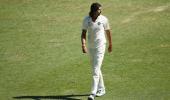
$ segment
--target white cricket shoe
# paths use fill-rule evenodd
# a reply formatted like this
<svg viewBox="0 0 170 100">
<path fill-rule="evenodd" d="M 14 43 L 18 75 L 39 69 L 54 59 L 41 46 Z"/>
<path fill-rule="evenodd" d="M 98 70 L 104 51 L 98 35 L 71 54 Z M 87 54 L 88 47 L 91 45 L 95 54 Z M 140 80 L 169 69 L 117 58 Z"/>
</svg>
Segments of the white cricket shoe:
<svg viewBox="0 0 170 100">
<path fill-rule="evenodd" d="M 95 96 L 96 95 L 92 94 L 88 97 L 88 100 L 95 100 Z"/>
<path fill-rule="evenodd" d="M 99 90 L 98 92 L 97 90 L 96 96 L 99 97 L 104 95 L 105 94 L 106 94 L 105 90 Z"/>
</svg>

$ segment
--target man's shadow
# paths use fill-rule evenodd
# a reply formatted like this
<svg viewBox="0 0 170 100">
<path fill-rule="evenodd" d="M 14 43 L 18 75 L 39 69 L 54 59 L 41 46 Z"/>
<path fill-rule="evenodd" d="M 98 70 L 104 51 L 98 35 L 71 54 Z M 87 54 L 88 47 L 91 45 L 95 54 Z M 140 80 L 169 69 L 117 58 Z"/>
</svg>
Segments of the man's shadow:
<svg viewBox="0 0 170 100">
<path fill-rule="evenodd" d="M 61 100 L 80 100 L 82 99 L 78 99 L 74 97 L 88 96 L 90 94 L 83 94 L 81 95 L 65 95 L 51 96 L 22 96 L 12 97 L 15 99 L 31 99 L 36 100 L 47 99 L 52 100 L 50 99 Z"/>
</svg>

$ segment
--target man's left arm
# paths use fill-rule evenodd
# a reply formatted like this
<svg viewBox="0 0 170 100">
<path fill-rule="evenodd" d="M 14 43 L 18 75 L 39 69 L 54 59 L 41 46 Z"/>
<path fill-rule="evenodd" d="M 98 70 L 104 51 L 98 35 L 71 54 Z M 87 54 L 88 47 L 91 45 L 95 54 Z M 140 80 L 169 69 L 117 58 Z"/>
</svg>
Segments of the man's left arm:
<svg viewBox="0 0 170 100">
<path fill-rule="evenodd" d="M 112 40 L 111 31 L 109 30 L 105 30 L 109 44 L 108 47 L 108 51 L 109 53 L 112 52 Z"/>
</svg>

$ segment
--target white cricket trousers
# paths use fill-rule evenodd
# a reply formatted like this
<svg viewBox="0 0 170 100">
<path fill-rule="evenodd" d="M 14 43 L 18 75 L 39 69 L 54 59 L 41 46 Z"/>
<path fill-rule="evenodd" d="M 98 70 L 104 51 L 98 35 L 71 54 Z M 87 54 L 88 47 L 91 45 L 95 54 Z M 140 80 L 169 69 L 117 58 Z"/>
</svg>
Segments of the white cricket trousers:
<svg viewBox="0 0 170 100">
<path fill-rule="evenodd" d="M 92 68 L 92 74 L 93 78 L 91 92 L 93 94 L 97 94 L 95 93 L 99 90 L 101 90 L 105 89 L 103 78 L 102 74 L 101 69 L 102 64 L 105 52 L 106 45 L 105 44 L 97 48 L 89 48 L 90 62 L 91 60 Z"/>
</svg>

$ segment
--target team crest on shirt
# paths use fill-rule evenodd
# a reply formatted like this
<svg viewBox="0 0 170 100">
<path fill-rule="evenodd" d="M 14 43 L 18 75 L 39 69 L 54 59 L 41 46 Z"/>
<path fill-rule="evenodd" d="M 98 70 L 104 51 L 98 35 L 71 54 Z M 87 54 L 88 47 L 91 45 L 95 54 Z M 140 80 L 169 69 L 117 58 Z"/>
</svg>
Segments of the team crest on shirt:
<svg viewBox="0 0 170 100">
<path fill-rule="evenodd" d="M 98 26 L 99 25 L 102 23 L 98 22 Z"/>
</svg>

